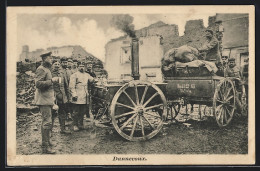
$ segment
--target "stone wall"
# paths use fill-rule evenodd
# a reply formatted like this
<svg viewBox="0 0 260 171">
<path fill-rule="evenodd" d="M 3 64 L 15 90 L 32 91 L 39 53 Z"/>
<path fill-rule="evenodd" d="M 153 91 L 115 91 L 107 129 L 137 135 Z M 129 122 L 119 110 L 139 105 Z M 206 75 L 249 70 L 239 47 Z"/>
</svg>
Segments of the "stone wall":
<svg viewBox="0 0 260 171">
<path fill-rule="evenodd" d="M 205 31 L 206 29 L 204 25 L 203 20 L 190 20 L 186 22 L 184 34 L 185 35 L 176 37 L 172 36 L 164 37 L 162 41 L 164 49 L 164 52 L 166 52 L 170 49 L 172 48 L 176 48 L 186 44 L 193 47 L 197 48 L 201 46 L 206 40 L 205 35 Z"/>
<path fill-rule="evenodd" d="M 177 25 L 173 24 L 174 25 L 169 25 L 164 23 L 160 21 L 158 22 L 153 24 L 149 26 L 136 31 L 136 36 L 139 37 L 143 37 L 159 35 L 163 37 L 163 38 L 166 37 L 172 36 L 174 37 L 179 36 L 178 27 Z"/>
</svg>

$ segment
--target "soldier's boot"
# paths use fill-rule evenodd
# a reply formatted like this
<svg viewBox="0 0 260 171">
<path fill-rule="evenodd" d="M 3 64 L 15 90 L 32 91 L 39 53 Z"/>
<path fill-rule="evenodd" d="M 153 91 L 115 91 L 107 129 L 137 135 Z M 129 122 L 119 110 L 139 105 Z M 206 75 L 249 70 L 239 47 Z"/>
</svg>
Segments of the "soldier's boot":
<svg viewBox="0 0 260 171">
<path fill-rule="evenodd" d="M 73 131 L 75 132 L 79 131 L 78 124 L 78 113 L 77 112 L 73 112 Z"/>
<path fill-rule="evenodd" d="M 52 116 L 52 121 L 51 128 L 49 132 L 49 145 L 52 146 L 54 145 L 51 140 L 51 139 L 53 136 L 53 132 L 52 131 L 54 124 L 55 120 L 55 116 Z"/>
<path fill-rule="evenodd" d="M 61 131 L 59 132 L 62 134 L 71 134 L 71 131 L 65 129 L 65 119 L 59 117 L 60 127 Z"/>
<path fill-rule="evenodd" d="M 42 129 L 42 153 L 45 154 L 55 154 L 55 151 L 53 150 L 49 144 L 50 134 L 50 129 Z"/>
<path fill-rule="evenodd" d="M 52 146 L 54 145 L 51 140 L 52 134 L 52 130 L 50 130 L 49 135 L 49 139 L 48 143 L 51 147 Z"/>
<path fill-rule="evenodd" d="M 78 122 L 78 126 L 79 130 L 84 130 L 83 117 L 84 116 L 80 117 L 79 116 Z"/>
</svg>

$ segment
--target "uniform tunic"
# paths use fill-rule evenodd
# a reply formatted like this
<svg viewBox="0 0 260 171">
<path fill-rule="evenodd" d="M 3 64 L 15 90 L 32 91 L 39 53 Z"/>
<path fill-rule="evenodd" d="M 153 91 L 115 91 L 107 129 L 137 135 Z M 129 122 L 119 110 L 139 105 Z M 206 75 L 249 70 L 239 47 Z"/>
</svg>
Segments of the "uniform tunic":
<svg viewBox="0 0 260 171">
<path fill-rule="evenodd" d="M 51 80 L 52 79 L 52 75 L 50 69 L 50 64 L 43 63 L 43 64 L 38 67 L 36 71 L 35 78 L 36 91 L 35 94 L 35 104 L 39 106 L 41 115 L 42 117 L 42 127 L 44 130 L 48 130 L 52 128 L 52 108 L 55 99 L 54 94 L 53 84 Z"/>
<path fill-rule="evenodd" d="M 52 79 L 52 75 L 49 67 L 45 64 L 43 64 L 38 67 L 36 71 L 35 78 L 36 91 L 35 94 L 35 104 L 38 105 L 53 105 L 54 103 L 55 98 L 54 97 L 54 92 L 53 85 L 51 79 Z"/>
<path fill-rule="evenodd" d="M 68 83 L 70 82 L 70 77 L 73 73 L 72 69 L 67 68 L 66 71 L 66 72 Z"/>
<path fill-rule="evenodd" d="M 61 79 L 61 83 L 55 83 L 53 84 L 54 90 L 55 95 L 58 102 L 59 103 L 67 103 L 68 101 L 69 96 L 69 92 L 68 81 L 67 83 L 66 78 L 64 74 L 59 71 L 52 71 L 52 76 L 55 77 L 60 77 Z"/>
<path fill-rule="evenodd" d="M 72 101 L 72 103 L 77 104 L 87 104 L 90 102 L 86 99 L 88 99 L 88 83 L 89 81 L 92 82 L 94 81 L 93 77 L 92 77 L 87 73 L 84 72 L 82 73 L 78 71 L 78 72 L 75 73 L 71 75 L 70 79 L 70 83 L 69 84 L 70 90 L 72 97 L 76 97 L 77 95 L 77 101 Z"/>
<path fill-rule="evenodd" d="M 71 70 L 73 75 L 75 73 L 78 71 L 78 68 L 72 68 Z"/>
<path fill-rule="evenodd" d="M 230 77 L 241 78 L 241 74 L 239 68 L 236 66 L 235 66 L 232 68 L 231 68 L 228 66 L 225 70 L 225 76 Z"/>
<path fill-rule="evenodd" d="M 209 61 L 214 60 L 216 60 L 216 63 L 220 62 L 220 55 L 221 57 L 219 49 L 219 43 L 216 37 L 213 36 L 211 40 L 207 40 L 207 42 L 200 48 L 198 49 L 201 51 L 206 51 L 206 56 L 205 60 Z"/>
</svg>

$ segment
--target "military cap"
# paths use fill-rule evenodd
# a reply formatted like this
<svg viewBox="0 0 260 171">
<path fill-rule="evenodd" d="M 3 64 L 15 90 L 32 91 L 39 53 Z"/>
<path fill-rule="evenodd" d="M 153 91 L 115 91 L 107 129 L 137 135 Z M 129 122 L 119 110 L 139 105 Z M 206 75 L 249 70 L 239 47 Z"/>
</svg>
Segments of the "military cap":
<svg viewBox="0 0 260 171">
<path fill-rule="evenodd" d="M 206 32 L 210 32 L 213 36 L 213 30 L 211 28 L 207 28 L 206 31 Z"/>
<path fill-rule="evenodd" d="M 88 60 L 87 62 L 86 60 L 86 64 L 92 64 L 92 62 Z"/>
<path fill-rule="evenodd" d="M 62 62 L 63 61 L 67 61 L 67 58 L 65 57 L 63 57 L 59 60 Z"/>
<path fill-rule="evenodd" d="M 72 58 L 68 58 L 68 60 L 67 58 L 68 62 L 73 62 Z"/>
<path fill-rule="evenodd" d="M 223 58 L 227 59 L 229 57 L 227 56 L 223 56 L 220 58 Z"/>
<path fill-rule="evenodd" d="M 78 65 L 85 65 L 85 62 L 83 61 L 78 61 Z"/>
<path fill-rule="evenodd" d="M 77 59 L 73 59 L 73 62 L 78 62 L 78 60 Z"/>
<path fill-rule="evenodd" d="M 42 58 L 49 56 L 51 56 L 52 52 L 46 52 L 48 53 L 44 53 L 40 55 Z"/>
<path fill-rule="evenodd" d="M 57 62 L 59 61 L 55 59 L 52 61 L 52 65 L 53 64 Z"/>
<path fill-rule="evenodd" d="M 235 61 L 235 58 L 229 58 L 228 61 Z"/>
</svg>

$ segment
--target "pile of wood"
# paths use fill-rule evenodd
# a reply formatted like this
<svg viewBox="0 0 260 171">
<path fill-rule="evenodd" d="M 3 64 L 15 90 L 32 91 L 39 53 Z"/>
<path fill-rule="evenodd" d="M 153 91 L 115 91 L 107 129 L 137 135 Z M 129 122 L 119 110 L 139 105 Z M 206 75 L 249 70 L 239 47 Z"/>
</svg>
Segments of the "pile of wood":
<svg viewBox="0 0 260 171">
<path fill-rule="evenodd" d="M 18 110 L 23 110 L 32 109 L 36 108 L 33 101 L 34 101 L 35 87 L 34 77 L 25 73 L 18 73 L 16 81 L 17 81 L 16 88 L 17 86 L 16 95 L 16 105 Z"/>
</svg>

